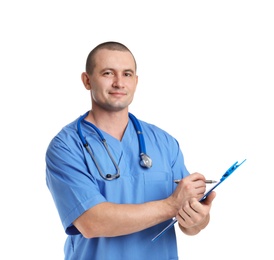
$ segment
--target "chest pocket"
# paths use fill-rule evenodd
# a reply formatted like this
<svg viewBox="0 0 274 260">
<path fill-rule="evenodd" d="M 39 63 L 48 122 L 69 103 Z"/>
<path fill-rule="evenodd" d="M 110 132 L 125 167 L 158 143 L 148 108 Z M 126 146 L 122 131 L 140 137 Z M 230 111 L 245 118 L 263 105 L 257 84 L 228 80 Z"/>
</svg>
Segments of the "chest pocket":
<svg viewBox="0 0 274 260">
<path fill-rule="evenodd" d="M 146 172 L 143 174 L 145 183 L 144 188 L 145 201 L 158 200 L 166 198 L 172 193 L 172 187 L 173 187 L 171 178 L 170 173 L 163 171 L 148 171 L 150 172 Z"/>
</svg>

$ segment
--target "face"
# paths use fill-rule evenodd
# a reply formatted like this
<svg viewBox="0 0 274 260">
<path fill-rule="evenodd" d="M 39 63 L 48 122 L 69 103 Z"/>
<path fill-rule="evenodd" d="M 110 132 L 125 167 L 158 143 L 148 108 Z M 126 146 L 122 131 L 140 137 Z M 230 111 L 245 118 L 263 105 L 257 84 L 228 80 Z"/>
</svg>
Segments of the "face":
<svg viewBox="0 0 274 260">
<path fill-rule="evenodd" d="M 91 76 L 85 73 L 86 83 L 85 83 L 82 74 L 82 78 L 86 88 L 91 90 L 91 94 L 93 109 L 97 107 L 109 111 L 119 111 L 128 108 L 133 99 L 139 77 L 136 74 L 135 62 L 130 52 L 106 50 L 104 49 L 98 51 L 95 58 L 95 67 Z"/>
</svg>

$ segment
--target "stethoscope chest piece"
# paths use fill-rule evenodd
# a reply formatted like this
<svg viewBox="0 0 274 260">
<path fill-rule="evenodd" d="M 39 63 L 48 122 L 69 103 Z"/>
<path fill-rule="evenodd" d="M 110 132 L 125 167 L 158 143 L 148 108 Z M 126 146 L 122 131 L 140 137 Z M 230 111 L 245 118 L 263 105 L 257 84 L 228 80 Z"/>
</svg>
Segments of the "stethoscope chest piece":
<svg viewBox="0 0 274 260">
<path fill-rule="evenodd" d="M 141 153 L 140 155 L 141 159 L 140 161 L 140 165 L 145 168 L 151 168 L 152 166 L 152 160 L 147 154 Z"/>
</svg>

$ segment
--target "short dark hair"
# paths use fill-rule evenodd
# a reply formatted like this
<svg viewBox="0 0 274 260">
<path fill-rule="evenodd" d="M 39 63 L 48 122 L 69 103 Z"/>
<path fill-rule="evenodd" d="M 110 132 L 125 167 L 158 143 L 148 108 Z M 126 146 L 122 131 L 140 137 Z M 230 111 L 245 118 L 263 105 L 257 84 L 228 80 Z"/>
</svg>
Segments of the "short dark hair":
<svg viewBox="0 0 274 260">
<path fill-rule="evenodd" d="M 134 56 L 127 46 L 121 43 L 112 41 L 107 41 L 109 42 L 104 42 L 96 46 L 89 54 L 86 61 L 86 72 L 90 75 L 92 74 L 96 64 L 95 65 L 95 60 L 94 58 L 97 52 L 100 50 L 104 49 L 118 51 L 125 51 L 130 52 L 134 60 L 135 66 L 135 70 L 137 70 L 137 64 Z"/>
</svg>

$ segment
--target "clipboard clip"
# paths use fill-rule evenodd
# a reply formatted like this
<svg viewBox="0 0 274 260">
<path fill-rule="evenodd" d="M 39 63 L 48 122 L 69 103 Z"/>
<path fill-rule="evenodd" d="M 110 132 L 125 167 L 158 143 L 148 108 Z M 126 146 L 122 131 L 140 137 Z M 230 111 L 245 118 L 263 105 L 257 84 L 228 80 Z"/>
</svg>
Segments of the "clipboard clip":
<svg viewBox="0 0 274 260">
<path fill-rule="evenodd" d="M 220 180 L 221 182 L 234 172 L 238 167 L 246 161 L 246 159 L 244 160 L 240 163 L 238 163 L 238 161 L 233 164 L 223 175 Z"/>
<path fill-rule="evenodd" d="M 213 190 L 229 177 L 240 165 L 246 161 L 246 159 L 244 160 L 240 163 L 239 164 L 237 160 L 222 176 L 219 182 L 215 185 L 209 190 L 207 192 L 202 198 L 200 201 L 200 202 L 206 199 L 206 198 L 210 193 Z"/>
</svg>

